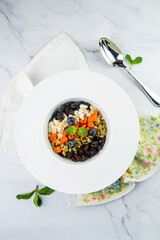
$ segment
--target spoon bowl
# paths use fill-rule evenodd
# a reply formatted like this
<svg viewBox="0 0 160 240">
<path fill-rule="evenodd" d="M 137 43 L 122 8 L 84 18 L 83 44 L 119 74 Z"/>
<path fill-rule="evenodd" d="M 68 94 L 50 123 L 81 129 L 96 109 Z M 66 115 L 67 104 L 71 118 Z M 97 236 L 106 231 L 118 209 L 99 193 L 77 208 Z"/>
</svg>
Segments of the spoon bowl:
<svg viewBox="0 0 160 240">
<path fill-rule="evenodd" d="M 100 50 L 102 55 L 108 64 L 112 66 L 116 66 L 121 65 L 122 67 L 123 63 L 123 55 L 119 48 L 111 41 L 109 39 L 105 38 L 101 38 L 99 41 Z"/>
</svg>

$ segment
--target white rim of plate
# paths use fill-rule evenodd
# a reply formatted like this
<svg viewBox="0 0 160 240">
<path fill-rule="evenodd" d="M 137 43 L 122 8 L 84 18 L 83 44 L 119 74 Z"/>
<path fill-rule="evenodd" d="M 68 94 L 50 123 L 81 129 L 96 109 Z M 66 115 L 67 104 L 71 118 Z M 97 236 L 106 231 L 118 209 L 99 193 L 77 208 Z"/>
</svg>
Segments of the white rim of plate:
<svg viewBox="0 0 160 240">
<path fill-rule="evenodd" d="M 131 100 L 121 87 L 108 78 L 98 73 L 88 71 L 72 70 L 53 75 L 40 82 L 31 92 L 22 105 L 17 117 L 16 126 L 16 143 L 19 155 L 24 164 L 34 177 L 44 184 L 58 191 L 75 194 L 93 192 L 103 188 L 115 182 L 127 169 L 131 163 L 137 150 L 139 137 L 139 124 L 136 110 Z M 53 109 L 64 101 L 69 99 L 80 99 L 87 100 L 99 107 L 106 121 L 109 131 L 104 148 L 94 158 L 81 163 L 76 163 L 69 160 L 60 159 L 54 156 L 47 137 L 47 123 L 49 116 Z M 63 84 L 64 97 L 55 94 L 54 104 L 49 101 L 52 94 L 51 88 L 57 88 Z M 76 85 L 72 86 L 74 83 L 74 79 L 81 80 L 82 83 L 88 86 L 87 90 Z M 41 99 L 42 93 L 48 93 L 45 97 Z M 90 83 L 92 83 L 92 89 L 89 89 Z M 106 89 L 100 87 L 101 83 Z M 120 97 L 118 98 L 115 103 L 115 97 Z M 23 133 L 27 137 L 24 139 Z M 127 148 L 123 146 L 123 141 Z M 112 102 L 103 102 L 105 100 Z M 101 93 L 97 92 L 101 89 Z M 36 116 L 34 111 L 36 108 Z M 67 89 L 68 93 L 64 92 Z M 76 94 L 73 92 L 77 90 Z M 132 139 L 125 139 L 130 137 Z M 123 103 L 123 109 L 121 109 Z"/>
</svg>

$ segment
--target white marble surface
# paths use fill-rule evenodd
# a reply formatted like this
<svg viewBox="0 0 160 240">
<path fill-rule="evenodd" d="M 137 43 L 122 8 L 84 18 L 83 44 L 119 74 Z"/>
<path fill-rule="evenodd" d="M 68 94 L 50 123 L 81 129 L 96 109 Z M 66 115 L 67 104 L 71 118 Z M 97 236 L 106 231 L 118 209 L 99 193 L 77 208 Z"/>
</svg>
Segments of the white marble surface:
<svg viewBox="0 0 160 240">
<path fill-rule="evenodd" d="M 101 0 L 97 1 L 83 0 L 70 0 L 66 1 L 62 0 L 27 0 L 0 0 L 0 100 L 1 100 L 5 89 L 13 76 L 21 70 L 39 50 L 55 36 L 62 32 L 67 33 L 76 43 L 82 51 L 85 56 L 91 70 L 102 73 L 111 78 L 121 86 L 129 95 L 137 107 L 150 108 L 154 108 L 129 77 L 119 69 L 110 67 L 103 60 L 98 50 L 98 41 L 100 37 L 106 36 L 114 41 L 122 50 L 124 54 L 128 53 L 135 57 L 139 55 L 143 57 L 143 63 L 133 67 L 133 71 L 156 92 L 160 92 L 160 74 L 159 70 L 160 56 L 160 2 L 157 0 L 148 1 L 140 0 L 129 1 L 125 0 Z M 66 198 L 65 194 L 57 192 L 50 196 L 43 198 L 43 204 L 41 208 L 34 207 L 32 200 L 24 201 L 18 201 L 15 197 L 17 193 L 30 191 L 38 183 L 28 172 L 18 158 L 8 156 L 0 155 L 0 189 L 1 193 L 0 204 L 0 239 L 5 240 L 14 239 L 18 240 L 43 239 L 54 239 L 58 240 L 67 239 L 81 239 L 86 240 L 91 239 L 130 240 L 159 240 L 160 234 L 160 170 L 150 179 L 142 183 L 137 184 L 135 190 L 125 197 L 114 202 L 102 205 L 90 207 L 72 208 L 67 206 Z"/>
</svg>

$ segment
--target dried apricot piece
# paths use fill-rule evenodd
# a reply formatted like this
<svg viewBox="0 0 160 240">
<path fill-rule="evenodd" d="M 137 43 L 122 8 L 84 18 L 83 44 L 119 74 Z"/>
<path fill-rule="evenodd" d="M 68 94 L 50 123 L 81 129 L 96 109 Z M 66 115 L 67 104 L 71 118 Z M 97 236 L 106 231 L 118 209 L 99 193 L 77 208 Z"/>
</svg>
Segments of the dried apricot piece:
<svg viewBox="0 0 160 240">
<path fill-rule="evenodd" d="M 83 124 L 87 124 L 88 120 L 87 117 L 84 117 Z"/>
<path fill-rule="evenodd" d="M 53 133 L 55 134 L 51 134 L 49 137 L 49 139 L 53 142 L 55 142 L 57 138 L 57 133 Z"/>
<path fill-rule="evenodd" d="M 93 128 L 94 127 L 94 123 L 90 121 L 88 123 L 88 127 Z"/>
<path fill-rule="evenodd" d="M 75 123 L 77 124 L 74 124 L 74 128 L 75 127 L 79 128 L 79 124 Z"/>
<path fill-rule="evenodd" d="M 74 135 L 69 134 L 68 137 L 69 140 L 71 140 L 75 138 Z"/>
<path fill-rule="evenodd" d="M 84 137 L 82 135 L 80 138 L 81 142 Z"/>
<path fill-rule="evenodd" d="M 62 136 L 60 140 L 60 144 L 64 144 L 68 142 L 68 138 L 66 136 Z"/>
<path fill-rule="evenodd" d="M 60 153 L 62 150 L 60 146 L 57 147 L 52 150 L 56 153 Z"/>
<path fill-rule="evenodd" d="M 90 129 L 90 127 L 87 127 L 88 132 Z"/>
<path fill-rule="evenodd" d="M 88 118 L 88 122 L 95 122 L 97 119 L 97 113 L 98 113 L 96 109 L 93 114 Z"/>
</svg>

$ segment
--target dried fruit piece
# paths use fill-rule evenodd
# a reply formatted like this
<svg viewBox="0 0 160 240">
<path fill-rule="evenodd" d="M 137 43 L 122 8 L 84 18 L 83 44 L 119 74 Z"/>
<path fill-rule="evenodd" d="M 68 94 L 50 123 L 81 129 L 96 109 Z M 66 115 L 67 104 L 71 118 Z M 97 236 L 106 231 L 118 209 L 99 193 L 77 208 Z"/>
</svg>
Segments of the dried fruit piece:
<svg viewBox="0 0 160 240">
<path fill-rule="evenodd" d="M 70 140 L 71 140 L 75 138 L 75 136 L 70 134 L 68 136 L 69 141 Z"/>
<path fill-rule="evenodd" d="M 60 153 L 62 150 L 60 146 L 57 147 L 53 149 L 55 153 Z"/>
<path fill-rule="evenodd" d="M 94 123 L 89 121 L 88 122 L 88 127 L 93 128 L 94 127 Z"/>
<path fill-rule="evenodd" d="M 98 111 L 96 109 L 94 112 L 88 119 L 89 122 L 95 122 L 97 118 L 97 115 Z"/>
<path fill-rule="evenodd" d="M 82 119 L 79 119 L 79 121 L 81 125 L 85 124 L 86 125 L 88 121 L 87 117 L 84 117 L 83 121 Z"/>
<path fill-rule="evenodd" d="M 68 138 L 66 136 L 62 136 L 60 140 L 60 144 L 64 144 L 68 142 Z"/>
<path fill-rule="evenodd" d="M 57 133 L 53 133 L 55 134 L 51 134 L 49 137 L 50 141 L 55 142 L 57 138 Z"/>
<path fill-rule="evenodd" d="M 82 135 L 80 138 L 81 142 L 82 141 L 84 137 Z"/>
</svg>

